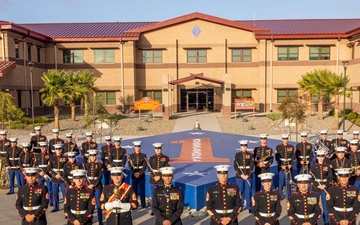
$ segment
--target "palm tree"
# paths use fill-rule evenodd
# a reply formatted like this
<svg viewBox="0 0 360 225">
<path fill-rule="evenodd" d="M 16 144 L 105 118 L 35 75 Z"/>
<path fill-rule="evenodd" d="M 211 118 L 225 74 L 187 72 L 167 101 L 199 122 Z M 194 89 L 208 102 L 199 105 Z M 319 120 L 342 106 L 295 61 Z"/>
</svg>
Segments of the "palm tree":
<svg viewBox="0 0 360 225">
<path fill-rule="evenodd" d="M 43 74 L 43 77 L 41 78 L 44 82 L 44 86 L 40 91 L 42 100 L 46 105 L 55 107 L 54 108 L 54 128 L 59 129 L 60 129 L 59 118 L 59 104 L 60 100 L 65 99 L 66 99 L 66 85 L 65 72 L 63 71 L 53 70 L 49 70 Z"/>
<path fill-rule="evenodd" d="M 339 129 L 339 102 L 340 96 L 346 94 L 345 92 L 344 94 L 344 77 L 342 74 L 338 75 L 329 71 L 328 70 L 328 74 L 325 79 L 324 82 L 326 84 L 327 88 L 326 92 L 330 94 L 329 95 L 334 97 L 334 117 L 333 128 L 335 129 Z M 346 83 L 350 82 L 349 81 L 347 77 L 346 79 Z"/>
<path fill-rule="evenodd" d="M 83 71 L 78 74 L 79 78 L 78 82 L 81 83 L 81 86 L 84 90 L 84 94 L 83 96 L 84 100 L 85 112 L 85 117 L 89 116 L 88 115 L 88 108 L 89 96 L 87 96 L 91 93 L 93 94 L 95 91 L 96 90 L 95 85 L 96 78 L 93 78 L 93 75 L 88 71 Z"/>
<path fill-rule="evenodd" d="M 315 95 L 319 96 L 318 97 L 318 118 L 319 120 L 323 120 L 323 114 L 324 96 L 327 87 L 323 81 L 326 77 L 329 71 L 325 70 L 316 70 L 315 68 L 314 72 L 308 72 L 304 75 L 302 75 L 302 80 L 298 81 L 298 83 L 300 86 L 299 90 L 303 90 L 307 92 L 310 96 Z M 309 101 L 311 101 L 311 98 L 309 98 Z"/>
<path fill-rule="evenodd" d="M 67 71 L 65 75 L 66 83 L 66 91 L 67 95 L 66 96 L 65 103 L 70 104 L 71 108 L 71 117 L 72 121 L 75 121 L 76 119 L 75 105 L 77 100 L 83 97 L 86 92 L 86 87 L 85 89 L 84 84 L 80 79 L 80 72 Z"/>
</svg>

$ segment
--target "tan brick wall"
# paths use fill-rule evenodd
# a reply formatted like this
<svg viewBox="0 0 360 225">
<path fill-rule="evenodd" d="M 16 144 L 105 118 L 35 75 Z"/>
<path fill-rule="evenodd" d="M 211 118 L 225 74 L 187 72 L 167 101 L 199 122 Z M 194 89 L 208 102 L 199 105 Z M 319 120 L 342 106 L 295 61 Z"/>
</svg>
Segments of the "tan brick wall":
<svg viewBox="0 0 360 225">
<path fill-rule="evenodd" d="M 116 91 L 116 106 L 110 106 L 112 112 L 120 109 L 123 95 L 125 99 L 125 109 L 131 111 L 133 101 L 141 99 L 143 90 L 162 90 L 162 76 L 167 75 L 172 80 L 189 76 L 192 73 L 204 73 L 205 76 L 221 80 L 226 73 L 231 74 L 231 89 L 251 89 L 257 105 L 257 110 L 264 111 L 277 110 L 277 89 L 282 88 L 297 88 L 297 81 L 301 79 L 302 75 L 315 69 L 328 69 L 341 74 L 343 70 L 342 61 L 346 59 L 350 61 L 347 73 L 350 79 L 348 86 L 360 86 L 360 46 L 357 41 L 352 47 L 348 47 L 349 40 L 325 39 L 279 40 L 257 40 L 252 32 L 200 20 L 193 20 L 141 34 L 139 42 L 126 42 L 123 47 L 124 65 L 124 93 L 122 89 L 121 58 L 121 42 L 102 42 L 56 43 L 56 50 L 58 69 L 88 70 L 94 74 L 97 79 L 95 85 L 102 91 Z M 55 68 L 54 43 L 44 43 L 31 39 L 26 40 L 32 43 L 32 59 L 36 61 L 36 45 L 45 46 L 41 50 L 41 63 L 36 65 L 33 70 L 35 91 L 42 87 L 41 76 L 45 70 Z M 23 47 L 21 42 L 19 51 L 20 57 L 14 70 L 4 78 L 0 78 L 0 89 L 9 88 L 15 90 L 24 89 Z M 287 45 L 294 45 L 299 46 L 299 61 L 277 61 L 278 47 Z M 309 47 L 316 45 L 331 45 L 330 60 L 309 61 Z M 171 110 L 169 112 L 178 110 L 180 102 L 180 88 L 196 88 L 200 86 L 193 81 L 189 81 L 175 86 L 169 101 Z M 142 64 L 142 49 L 153 49 L 165 49 L 162 56 L 163 64 Z M 115 63 L 98 64 L 94 63 L 94 49 L 111 48 L 115 51 Z M 84 64 L 63 64 L 63 49 L 83 49 Z M 207 48 L 207 63 L 187 63 L 187 52 L 188 48 Z M 252 48 L 252 62 L 237 63 L 231 61 L 232 48 Z M 6 56 L 11 59 L 15 58 L 14 40 L 23 38 L 15 33 L 6 33 Z M 215 88 L 214 104 L 217 110 L 221 110 L 223 102 L 223 91 L 221 85 L 212 83 Z M 360 95 L 357 90 L 353 95 L 353 108 L 360 108 Z M 192 29 L 196 26 L 200 27 L 201 32 L 197 39 L 192 33 Z M 210 82 L 200 80 L 200 84 L 210 84 Z M 24 75 L 29 76 L 28 67 Z M 178 69 L 176 62 L 178 58 Z M 348 104 L 351 99 L 347 99 Z"/>
</svg>

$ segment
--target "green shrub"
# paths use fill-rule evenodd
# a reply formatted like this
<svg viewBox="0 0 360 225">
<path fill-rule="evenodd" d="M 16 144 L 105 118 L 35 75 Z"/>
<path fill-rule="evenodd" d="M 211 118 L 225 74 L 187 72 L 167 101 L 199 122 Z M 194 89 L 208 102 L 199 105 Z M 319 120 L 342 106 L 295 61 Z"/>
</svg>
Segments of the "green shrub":
<svg viewBox="0 0 360 225">
<path fill-rule="evenodd" d="M 50 122 L 49 121 L 49 119 L 48 118 L 44 116 L 39 116 L 41 117 L 35 117 L 34 119 L 34 123 L 42 123 L 42 124 Z"/>
<path fill-rule="evenodd" d="M 59 115 L 59 120 L 68 119 L 72 117 L 69 115 L 61 115 L 60 117 Z"/>
<path fill-rule="evenodd" d="M 356 118 L 358 119 L 355 119 L 355 121 L 351 121 L 357 125 L 360 125 L 360 118 Z"/>
<path fill-rule="evenodd" d="M 10 124 L 10 128 L 13 129 L 24 129 L 26 126 L 26 124 L 19 122 L 15 122 L 11 121 Z"/>
<path fill-rule="evenodd" d="M 334 109 L 331 109 L 329 112 L 329 116 L 334 116 Z"/>
<path fill-rule="evenodd" d="M 350 109 L 345 109 L 345 115 L 347 115 L 353 111 Z M 341 110 L 339 113 L 339 117 L 343 117 L 343 114 L 344 110 Z"/>
<path fill-rule="evenodd" d="M 270 113 L 272 114 L 268 114 L 266 117 L 274 121 L 277 120 L 278 120 L 282 118 L 282 113 Z"/>
<path fill-rule="evenodd" d="M 355 121 L 358 117 L 359 116 L 358 113 L 354 112 L 350 112 L 347 116 L 347 118 L 346 119 L 350 121 Z"/>
<path fill-rule="evenodd" d="M 32 118 L 28 117 L 23 117 L 20 121 L 20 123 L 25 124 L 32 124 Z"/>
</svg>

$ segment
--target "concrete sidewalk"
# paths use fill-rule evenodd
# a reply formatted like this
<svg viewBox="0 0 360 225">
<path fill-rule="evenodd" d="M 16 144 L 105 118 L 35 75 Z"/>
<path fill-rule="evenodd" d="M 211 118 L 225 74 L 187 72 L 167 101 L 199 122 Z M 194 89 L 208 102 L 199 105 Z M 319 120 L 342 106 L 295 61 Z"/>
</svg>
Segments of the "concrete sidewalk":
<svg viewBox="0 0 360 225">
<path fill-rule="evenodd" d="M 221 116 L 221 113 L 205 112 L 193 112 L 189 113 L 178 113 L 173 116 L 176 120 L 175 126 L 173 130 L 173 132 L 180 132 L 190 130 L 192 130 L 194 127 L 197 120 L 199 124 L 201 129 L 204 130 L 218 132 L 222 132 L 219 123 L 217 119 L 218 116 Z"/>
</svg>

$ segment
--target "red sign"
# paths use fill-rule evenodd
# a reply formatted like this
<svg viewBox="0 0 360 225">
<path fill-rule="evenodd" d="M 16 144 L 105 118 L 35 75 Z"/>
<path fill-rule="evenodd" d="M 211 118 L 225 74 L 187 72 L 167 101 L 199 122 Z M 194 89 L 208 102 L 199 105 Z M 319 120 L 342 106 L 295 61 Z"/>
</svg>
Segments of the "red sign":
<svg viewBox="0 0 360 225">
<path fill-rule="evenodd" d="M 149 97 L 145 97 L 138 101 L 135 101 L 134 104 L 134 110 L 159 110 L 160 108 L 160 102 L 152 99 Z"/>
<path fill-rule="evenodd" d="M 235 101 L 235 110 L 252 109 L 254 109 L 255 105 L 254 100 L 253 98 L 236 98 Z"/>
</svg>

